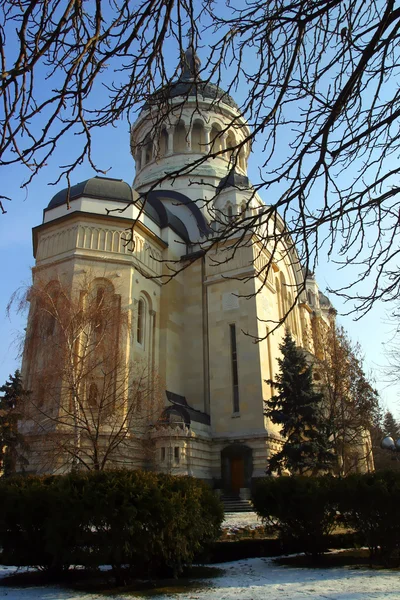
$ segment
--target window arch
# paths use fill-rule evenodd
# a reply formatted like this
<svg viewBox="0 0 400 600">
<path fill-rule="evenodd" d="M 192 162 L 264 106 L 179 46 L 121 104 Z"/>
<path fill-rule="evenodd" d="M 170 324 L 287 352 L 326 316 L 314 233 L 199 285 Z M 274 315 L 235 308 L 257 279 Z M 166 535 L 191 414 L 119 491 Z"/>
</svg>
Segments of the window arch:
<svg viewBox="0 0 400 600">
<path fill-rule="evenodd" d="M 210 134 L 211 150 L 213 152 L 218 152 L 222 150 L 222 146 L 221 127 L 217 124 L 213 123 Z"/>
<path fill-rule="evenodd" d="M 161 131 L 159 143 L 159 156 L 162 157 L 166 155 L 168 150 L 168 134 L 165 128 Z"/>
<path fill-rule="evenodd" d="M 147 135 L 145 139 L 145 163 L 146 165 L 151 162 L 153 153 L 153 145 L 151 139 L 149 135 Z"/>
<path fill-rule="evenodd" d="M 144 346 L 146 326 L 146 303 L 143 297 L 140 297 L 137 304 L 137 313 L 136 336 L 136 341 L 140 346 Z"/>
<path fill-rule="evenodd" d="M 44 337 L 51 337 L 55 332 L 60 299 L 60 286 L 59 282 L 53 281 L 46 286 L 46 302 L 42 308 L 43 312 L 43 331 Z"/>
<path fill-rule="evenodd" d="M 226 214 L 228 221 L 232 221 L 234 217 L 233 208 L 232 204 L 229 202 L 228 201 L 226 208 Z"/>
<path fill-rule="evenodd" d="M 284 275 L 281 271 L 280 276 L 280 287 L 281 295 L 280 293 L 281 303 L 281 318 L 283 318 L 287 312 L 288 310 L 288 295 L 286 280 Z M 289 324 L 290 326 L 290 321 Z"/>
<path fill-rule="evenodd" d="M 187 147 L 187 142 L 186 129 L 185 125 L 183 121 L 179 121 L 175 127 L 173 145 L 173 149 L 175 153 L 181 153 L 186 151 Z"/>
<path fill-rule="evenodd" d="M 282 314 L 281 293 L 279 280 L 277 276 L 275 279 L 275 286 L 277 297 L 278 313 L 279 319 L 282 319 L 283 315 Z"/>
<path fill-rule="evenodd" d="M 98 388 L 96 384 L 97 383 L 92 382 L 89 387 L 88 398 L 88 404 L 90 408 L 97 408 L 98 404 Z"/>
<path fill-rule="evenodd" d="M 205 153 L 205 135 L 204 126 L 201 121 L 196 120 L 193 125 L 192 129 L 191 140 L 191 146 L 193 152 L 201 153 Z"/>
</svg>

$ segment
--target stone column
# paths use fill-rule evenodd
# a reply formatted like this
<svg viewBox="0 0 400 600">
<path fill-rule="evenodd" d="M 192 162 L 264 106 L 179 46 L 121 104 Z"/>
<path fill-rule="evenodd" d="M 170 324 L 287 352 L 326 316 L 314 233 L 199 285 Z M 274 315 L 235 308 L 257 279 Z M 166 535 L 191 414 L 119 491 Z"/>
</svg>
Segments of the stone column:
<svg viewBox="0 0 400 600">
<path fill-rule="evenodd" d="M 186 140 L 187 152 L 191 152 L 192 147 L 191 140 L 192 130 L 191 126 L 188 127 L 185 123 L 186 136 Z"/>
<path fill-rule="evenodd" d="M 207 155 L 210 151 L 210 139 L 211 127 L 204 127 L 205 143 L 204 150 L 205 148 L 205 152 Z"/>
<path fill-rule="evenodd" d="M 224 152 L 226 149 L 226 142 L 228 135 L 227 131 L 220 136 L 222 149 Z"/>
<path fill-rule="evenodd" d="M 168 156 L 172 154 L 173 154 L 173 143 L 175 128 L 175 126 L 171 126 L 167 129 L 168 139 L 168 143 L 166 155 Z"/>
</svg>

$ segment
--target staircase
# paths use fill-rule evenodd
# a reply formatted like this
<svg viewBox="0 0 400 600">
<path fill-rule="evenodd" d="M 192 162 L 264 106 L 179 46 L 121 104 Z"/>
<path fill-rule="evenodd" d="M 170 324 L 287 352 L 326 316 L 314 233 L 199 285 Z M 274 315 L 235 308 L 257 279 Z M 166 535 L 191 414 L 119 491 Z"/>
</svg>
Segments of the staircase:
<svg viewBox="0 0 400 600">
<path fill-rule="evenodd" d="M 254 512 L 252 504 L 249 500 L 242 500 L 238 494 L 230 493 L 225 493 L 221 496 L 221 500 L 224 506 L 225 513 L 235 513 L 250 512 Z"/>
</svg>

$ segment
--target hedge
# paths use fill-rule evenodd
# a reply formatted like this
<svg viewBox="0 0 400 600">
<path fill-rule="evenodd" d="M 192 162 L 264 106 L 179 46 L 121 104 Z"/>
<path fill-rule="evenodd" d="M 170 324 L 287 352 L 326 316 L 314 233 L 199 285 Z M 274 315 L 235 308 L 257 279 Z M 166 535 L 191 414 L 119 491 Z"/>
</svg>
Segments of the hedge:
<svg viewBox="0 0 400 600">
<path fill-rule="evenodd" d="M 198 552 L 219 536 L 223 513 L 222 505 L 207 485 L 192 478 L 137 471 L 107 471 L 103 472 L 72 473 L 64 476 L 28 477 L 17 477 L 0 481 L 0 544 L 3 549 L 3 561 L 9 564 L 36 566 L 56 573 L 76 563 L 90 568 L 105 564 L 111 565 L 118 582 L 122 582 L 125 572 L 135 575 L 149 576 L 167 572 L 177 575 L 185 565 L 190 565 Z"/>
<path fill-rule="evenodd" d="M 295 547 L 316 558 L 326 550 L 328 536 L 333 530 L 337 523 L 337 505 L 333 492 L 336 480 L 330 476 L 320 477 L 293 476 L 289 477 L 268 477 L 258 482 L 253 493 L 253 503 L 256 512 L 268 526 L 275 530 L 284 546 Z"/>
<path fill-rule="evenodd" d="M 284 549 L 295 547 L 317 559 L 329 546 L 332 540 L 329 535 L 337 525 L 341 525 L 353 531 L 359 544 L 368 546 L 371 560 L 378 560 L 386 564 L 400 563 L 400 473 L 393 471 L 382 471 L 373 473 L 352 475 L 342 479 L 328 476 L 318 477 L 271 477 L 258 481 L 253 492 L 253 503 L 256 511 L 266 524 L 275 529 Z"/>
<path fill-rule="evenodd" d="M 363 543 L 368 546 L 371 559 L 377 558 L 386 564 L 394 561 L 399 564 L 400 542 L 400 476 L 398 472 L 388 470 L 362 475 L 351 475 L 342 481 L 337 489 L 338 497 L 338 505 L 341 512 L 344 525 L 357 531 L 363 539 Z"/>
</svg>

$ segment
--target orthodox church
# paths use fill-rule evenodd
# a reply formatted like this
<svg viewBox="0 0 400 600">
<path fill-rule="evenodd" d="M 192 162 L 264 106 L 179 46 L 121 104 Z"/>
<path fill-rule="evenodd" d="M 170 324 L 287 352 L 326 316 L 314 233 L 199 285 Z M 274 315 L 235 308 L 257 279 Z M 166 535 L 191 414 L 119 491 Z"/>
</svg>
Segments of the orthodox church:
<svg viewBox="0 0 400 600">
<path fill-rule="evenodd" d="M 83 274 L 90 274 L 92 288 L 103 293 L 106 288 L 129 318 L 130 336 L 125 336 L 118 349 L 128 370 L 137 364 L 145 364 L 150 378 L 157 378 L 164 404 L 162 417 L 148 434 L 152 445 L 151 468 L 189 474 L 210 482 L 215 489 L 228 490 L 247 496 L 252 479 L 264 476 L 269 458 L 282 444 L 279 429 L 264 416 L 264 402 L 273 393 L 266 380 L 275 379 L 283 326 L 266 336 L 299 297 L 286 322 L 297 345 L 314 354 L 313 319 L 329 325 L 333 307 L 320 291 L 312 274 L 306 278 L 306 290 L 299 294 L 305 280 L 296 251 L 287 236 L 271 237 L 270 248 L 256 228 L 248 229 L 245 240 L 231 251 L 235 232 L 216 245 L 213 241 L 222 222 L 243 219 L 264 213 L 265 205 L 246 177 L 249 155 L 248 126 L 231 96 L 213 84 L 198 79 L 199 59 L 188 50 L 182 64 L 179 80 L 151 98 L 143 108 L 131 130 L 131 151 L 137 168 L 133 186 L 121 180 L 97 176 L 57 192 L 44 210 L 42 223 L 33 230 L 35 265 L 32 278 L 51 282 L 63 280 L 73 293 L 80 288 Z M 43 441 L 28 419 L 24 431 L 32 437 L 31 471 L 47 471 L 41 455 Z M 25 387 L 35 393 L 40 368 L 37 357 L 25 354 L 23 369 Z M 142 449 L 139 438 L 128 464 L 138 467 L 149 467 L 149 454 Z M 274 226 L 283 232 L 285 224 L 277 216 Z M 27 331 L 29 336 L 34 311 L 31 307 Z M 165 113 L 158 108 L 161 100 L 170 107 Z M 50 470 L 61 471 L 61 466 L 54 463 Z M 182 166 L 194 165 L 181 173 Z M 232 148 L 241 148 L 233 155 Z"/>
</svg>

